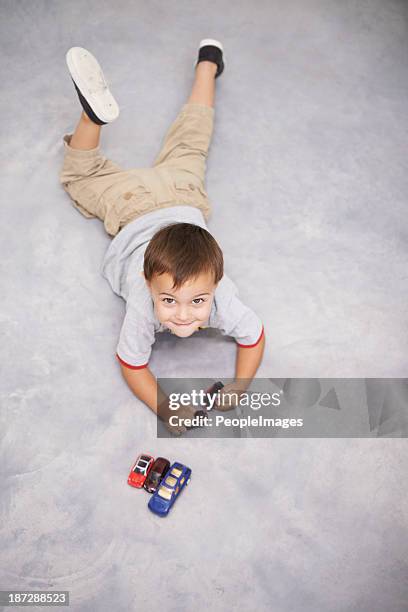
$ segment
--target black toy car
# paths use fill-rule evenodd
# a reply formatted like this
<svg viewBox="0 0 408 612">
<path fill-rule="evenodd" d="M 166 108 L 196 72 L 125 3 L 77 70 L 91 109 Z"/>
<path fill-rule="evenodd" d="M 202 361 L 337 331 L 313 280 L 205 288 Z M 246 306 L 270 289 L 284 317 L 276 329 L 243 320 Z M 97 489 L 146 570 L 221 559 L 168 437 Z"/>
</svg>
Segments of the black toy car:
<svg viewBox="0 0 408 612">
<path fill-rule="evenodd" d="M 145 481 L 143 486 L 149 493 L 153 493 L 156 491 L 167 472 L 170 466 L 170 462 L 166 459 L 162 457 L 158 457 L 155 461 L 151 468 Z"/>
<path fill-rule="evenodd" d="M 209 407 L 209 403 L 207 397 L 208 395 L 213 396 L 217 394 L 224 386 L 224 385 L 221 381 L 217 381 L 209 388 L 205 391 L 206 395 L 206 400 L 205 398 L 204 404 L 207 408 L 206 410 L 201 408 L 195 411 L 194 417 L 195 416 L 196 418 L 196 416 L 204 418 L 207 414 L 210 409 Z M 193 428 L 188 428 L 191 429 Z"/>
</svg>

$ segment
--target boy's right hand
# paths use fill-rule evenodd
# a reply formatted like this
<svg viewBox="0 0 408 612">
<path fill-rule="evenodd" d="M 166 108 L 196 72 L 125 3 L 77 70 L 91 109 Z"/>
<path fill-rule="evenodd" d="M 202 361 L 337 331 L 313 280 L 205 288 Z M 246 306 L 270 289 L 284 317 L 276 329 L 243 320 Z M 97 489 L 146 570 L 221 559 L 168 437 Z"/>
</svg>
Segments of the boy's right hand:
<svg viewBox="0 0 408 612">
<path fill-rule="evenodd" d="M 170 410 L 167 402 L 165 402 L 158 408 L 158 415 L 162 420 L 167 430 L 172 434 L 177 436 L 181 435 L 187 431 L 187 427 L 177 421 L 185 419 L 191 419 L 195 416 L 197 409 L 190 405 L 186 406 L 181 406 L 176 410 Z M 176 419 L 172 419 L 175 420 L 177 424 L 170 424 L 170 418 L 175 416 L 179 417 Z"/>
</svg>

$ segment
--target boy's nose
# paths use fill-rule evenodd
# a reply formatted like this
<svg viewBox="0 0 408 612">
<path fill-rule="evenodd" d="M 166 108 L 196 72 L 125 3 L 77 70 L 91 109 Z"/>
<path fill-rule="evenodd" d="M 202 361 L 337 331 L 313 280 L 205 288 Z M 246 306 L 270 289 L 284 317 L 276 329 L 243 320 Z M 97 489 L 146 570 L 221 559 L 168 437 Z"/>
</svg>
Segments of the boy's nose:
<svg viewBox="0 0 408 612">
<path fill-rule="evenodd" d="M 184 309 L 180 309 L 177 314 L 177 319 L 180 323 L 187 322 L 190 320 L 189 316 L 189 312 L 187 308 L 182 308 Z"/>
</svg>

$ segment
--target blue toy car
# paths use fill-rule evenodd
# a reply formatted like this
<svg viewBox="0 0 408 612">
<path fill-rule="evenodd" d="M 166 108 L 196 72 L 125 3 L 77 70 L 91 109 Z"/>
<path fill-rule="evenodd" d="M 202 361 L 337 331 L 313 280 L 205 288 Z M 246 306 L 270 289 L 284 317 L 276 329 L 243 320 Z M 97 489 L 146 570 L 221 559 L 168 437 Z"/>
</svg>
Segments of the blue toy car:
<svg viewBox="0 0 408 612">
<path fill-rule="evenodd" d="M 189 484 L 192 471 L 190 468 L 183 465 L 180 463 L 174 462 L 160 485 L 151 498 L 148 504 L 149 509 L 156 514 L 160 516 L 166 516 L 169 512 L 175 501 L 184 487 Z"/>
</svg>

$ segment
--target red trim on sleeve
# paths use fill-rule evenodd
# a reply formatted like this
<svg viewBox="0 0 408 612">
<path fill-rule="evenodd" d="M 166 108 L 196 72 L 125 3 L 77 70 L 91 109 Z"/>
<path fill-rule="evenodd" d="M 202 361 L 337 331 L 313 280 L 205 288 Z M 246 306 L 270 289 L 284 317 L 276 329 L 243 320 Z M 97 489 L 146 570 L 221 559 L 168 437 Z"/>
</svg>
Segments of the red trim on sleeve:
<svg viewBox="0 0 408 612">
<path fill-rule="evenodd" d="M 248 345 L 241 344 L 237 342 L 237 345 L 244 348 L 252 348 L 256 346 L 261 340 L 264 335 L 264 327 L 262 324 L 262 330 L 260 335 L 258 339 L 254 344 Z"/>
<path fill-rule="evenodd" d="M 130 365 L 120 358 L 118 354 L 116 354 L 116 357 L 121 364 L 130 369 L 135 370 L 136 370 L 144 368 L 148 366 L 148 363 L 138 366 Z"/>
</svg>

